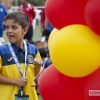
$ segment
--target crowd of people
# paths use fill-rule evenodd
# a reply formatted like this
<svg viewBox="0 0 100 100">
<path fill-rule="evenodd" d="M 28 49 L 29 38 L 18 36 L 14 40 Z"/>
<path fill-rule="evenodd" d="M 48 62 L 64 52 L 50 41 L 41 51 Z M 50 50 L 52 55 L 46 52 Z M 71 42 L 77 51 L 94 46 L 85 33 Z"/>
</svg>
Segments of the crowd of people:
<svg viewBox="0 0 100 100">
<path fill-rule="evenodd" d="M 41 36 L 41 40 L 34 41 L 33 39 L 34 35 L 33 26 L 33 21 L 34 17 L 35 19 L 36 13 L 32 4 L 30 4 L 28 0 L 20 0 L 21 5 L 19 7 L 19 11 L 10 13 L 8 14 L 6 9 L 2 3 L 1 5 L 1 0 L 0 1 L 0 46 L 0 88 L 2 87 L 4 91 L 2 91 L 1 93 L 0 91 L 0 96 L 2 100 L 7 100 L 7 98 L 10 98 L 10 100 L 14 100 L 14 94 L 18 89 L 18 87 L 26 87 L 25 88 L 25 93 L 30 95 L 28 96 L 30 96 L 28 100 L 38 100 L 36 95 L 35 92 L 36 89 L 38 95 L 39 93 L 38 89 L 36 86 L 35 90 L 31 88 L 30 90 L 28 89 L 30 85 L 38 84 L 38 80 L 43 71 L 52 64 L 52 61 L 50 59 L 50 57 L 48 47 L 48 39 L 50 34 L 54 27 L 51 25 L 47 19 L 44 8 L 41 8 L 41 14 L 40 12 L 41 18 L 41 30 L 40 28 Z M 3 33 L 4 29 L 9 41 L 8 45 L 7 43 L 6 45 L 5 42 L 3 38 Z M 24 76 L 23 70 L 19 69 L 21 68 L 23 69 L 24 67 L 22 66 L 26 65 L 27 69 L 25 69 L 25 71 L 27 70 L 26 74 Z M 4 97 L 3 94 L 7 89 L 11 91 L 12 92 L 6 93 Z M 28 53 L 28 64 L 26 64 L 26 56 Z M 20 91 L 24 91 L 23 88 L 21 88 L 22 90 L 19 90 Z M 32 83 L 33 79 L 30 78 L 34 78 L 34 81 Z M 33 66 L 34 68 L 34 73 L 33 70 Z M 14 92 L 13 94 L 12 91 L 13 88 L 13 92 Z M 27 42 L 23 41 L 26 40 Z M 10 58 L 10 59 L 7 58 L 11 57 Z M 12 93 L 12 95 L 10 94 L 11 93 Z M 24 43 L 24 47 L 23 45 Z M 4 67 L 5 65 L 5 69 Z"/>
</svg>

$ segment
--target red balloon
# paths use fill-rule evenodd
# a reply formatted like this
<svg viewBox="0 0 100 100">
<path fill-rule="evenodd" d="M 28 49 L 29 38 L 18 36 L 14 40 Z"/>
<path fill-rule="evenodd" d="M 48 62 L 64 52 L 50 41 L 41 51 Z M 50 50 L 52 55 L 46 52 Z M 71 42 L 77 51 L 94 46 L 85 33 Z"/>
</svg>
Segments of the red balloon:
<svg viewBox="0 0 100 100">
<path fill-rule="evenodd" d="M 88 79 L 87 85 L 85 86 L 85 91 L 84 94 L 85 94 L 85 100 L 100 100 L 100 68 L 91 75 L 90 75 L 90 78 Z M 91 91 L 89 92 L 89 91 Z M 95 95 L 93 96 L 93 95 Z M 95 91 L 94 91 L 95 90 Z M 90 94 L 89 94 L 90 93 Z M 97 96 L 98 95 L 98 96 Z"/>
<path fill-rule="evenodd" d="M 47 0 L 45 6 L 46 10 L 46 14 L 48 19 L 53 26 L 58 29 L 60 29 L 68 25 L 73 24 L 82 24 L 86 25 L 86 23 L 84 15 L 84 11 L 86 4 L 88 0 Z"/>
<path fill-rule="evenodd" d="M 87 81 L 88 77 L 80 78 L 74 78 L 68 77 L 64 75 L 57 71 L 53 65 L 52 65 L 48 67 L 43 73 L 40 77 L 39 80 L 39 90 L 41 95 L 43 99 L 44 100 L 85 100 L 84 97 L 84 88 Z"/>
<path fill-rule="evenodd" d="M 99 35 L 100 35 L 100 0 L 88 0 L 88 1 L 85 8 L 85 17 L 87 25 L 96 33 Z"/>
</svg>

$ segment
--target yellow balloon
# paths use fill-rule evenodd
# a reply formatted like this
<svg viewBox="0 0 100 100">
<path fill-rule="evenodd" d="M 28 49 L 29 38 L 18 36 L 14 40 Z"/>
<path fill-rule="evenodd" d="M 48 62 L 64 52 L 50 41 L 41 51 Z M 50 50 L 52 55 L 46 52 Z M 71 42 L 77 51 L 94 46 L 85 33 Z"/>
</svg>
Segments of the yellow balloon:
<svg viewBox="0 0 100 100">
<path fill-rule="evenodd" d="M 51 59 L 57 70 L 58 70 L 62 73 L 68 76 L 75 77 L 82 77 L 86 76 L 90 74 L 96 70 L 100 67 L 100 37 L 97 35 L 91 30 L 86 26 L 82 25 L 81 25 L 75 24 L 77 25 L 72 25 L 65 27 L 58 32 L 54 37 L 50 45 L 50 55 Z"/>
<path fill-rule="evenodd" d="M 49 48 L 52 40 L 54 36 L 59 30 L 55 28 L 54 28 L 51 33 L 48 40 L 48 48 Z"/>
</svg>

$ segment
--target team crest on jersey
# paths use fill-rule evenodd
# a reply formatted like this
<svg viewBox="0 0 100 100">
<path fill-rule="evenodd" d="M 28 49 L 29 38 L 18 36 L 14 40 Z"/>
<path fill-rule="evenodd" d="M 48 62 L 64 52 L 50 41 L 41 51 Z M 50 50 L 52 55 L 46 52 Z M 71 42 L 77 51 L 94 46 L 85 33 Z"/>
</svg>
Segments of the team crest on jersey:
<svg viewBox="0 0 100 100">
<path fill-rule="evenodd" d="M 28 55 L 28 63 L 33 63 L 34 58 L 33 57 L 32 55 Z"/>
</svg>

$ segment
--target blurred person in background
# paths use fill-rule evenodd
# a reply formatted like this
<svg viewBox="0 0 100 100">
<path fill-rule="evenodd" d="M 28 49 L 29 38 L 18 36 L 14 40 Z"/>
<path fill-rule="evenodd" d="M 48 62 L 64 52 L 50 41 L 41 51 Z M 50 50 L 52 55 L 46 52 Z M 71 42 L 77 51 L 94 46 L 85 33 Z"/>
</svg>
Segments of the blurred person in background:
<svg viewBox="0 0 100 100">
<path fill-rule="evenodd" d="M 4 36 L 3 35 L 4 27 L 4 18 L 7 14 L 7 12 L 5 7 L 2 3 L 1 5 L 2 0 L 0 0 L 0 37 Z"/>
<path fill-rule="evenodd" d="M 52 63 L 47 56 L 46 49 L 42 48 L 38 49 L 41 57 L 43 61 L 43 65 L 42 66 L 43 70 L 52 64 Z"/>
<path fill-rule="evenodd" d="M 46 40 L 42 42 L 42 45 L 44 49 L 47 49 L 48 48 L 48 44 Z"/>
<path fill-rule="evenodd" d="M 45 13 L 45 9 L 46 8 L 42 9 L 41 16 L 41 30 L 42 36 L 41 41 L 46 41 L 44 40 L 48 41 L 49 36 L 51 32 L 54 28 L 50 23 L 47 18 Z"/>
<path fill-rule="evenodd" d="M 47 57 L 50 58 L 48 46 L 48 42 L 46 40 L 42 42 L 42 46 L 46 51 Z"/>
<path fill-rule="evenodd" d="M 41 41 L 37 41 L 34 43 L 35 45 L 38 49 L 43 47 L 42 44 L 42 42 Z"/>
<path fill-rule="evenodd" d="M 43 33 L 44 37 L 45 35 L 45 40 L 48 41 L 50 34 L 54 28 L 48 20 L 46 17 L 45 22 L 45 29 Z"/>
<path fill-rule="evenodd" d="M 45 16 L 46 18 L 45 13 L 45 8 L 41 8 L 41 14 L 40 12 L 41 18 L 41 22 L 40 20 L 41 25 L 41 29 L 42 37 L 45 29 Z"/>
<path fill-rule="evenodd" d="M 27 1 L 29 0 L 20 0 L 21 5 L 19 7 L 19 11 L 21 11 L 25 12 L 28 16 L 30 20 L 30 24 L 29 29 L 27 33 L 24 38 L 27 39 L 28 42 L 34 41 L 32 40 L 33 34 L 33 26 L 34 28 L 33 23 L 33 18 L 34 20 L 36 15 L 35 11 L 34 6 Z"/>
</svg>

